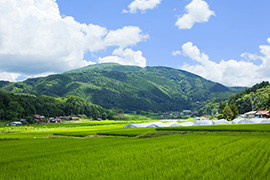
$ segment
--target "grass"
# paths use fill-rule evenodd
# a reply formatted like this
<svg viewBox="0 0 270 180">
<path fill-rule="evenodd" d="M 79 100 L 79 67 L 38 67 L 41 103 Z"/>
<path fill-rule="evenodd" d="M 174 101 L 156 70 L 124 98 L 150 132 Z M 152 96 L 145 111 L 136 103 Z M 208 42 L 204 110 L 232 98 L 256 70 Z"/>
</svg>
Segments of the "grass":
<svg viewBox="0 0 270 180">
<path fill-rule="evenodd" d="M 125 114 L 126 117 L 128 117 L 128 119 L 133 120 L 155 120 L 155 121 L 163 119 L 165 119 L 156 114 L 149 115 L 148 113 L 148 115 L 136 114 Z"/>
<path fill-rule="evenodd" d="M 98 131 L 99 132 L 111 130 L 121 130 L 124 125 L 122 124 L 108 124 L 110 125 L 90 126 L 85 126 L 79 127 L 81 126 L 70 128 L 65 127 L 61 128 L 43 128 L 30 130 L 26 130 L 19 132 L 8 133 L 4 133 L 0 134 L 0 139 L 33 139 L 34 137 L 38 138 L 42 138 L 55 135 L 68 136 L 73 136 L 82 137 L 90 135 L 96 135 Z"/>
<path fill-rule="evenodd" d="M 147 134 L 148 133 L 152 133 L 156 132 L 155 129 L 156 128 L 133 128 L 131 129 L 124 129 L 109 131 L 105 131 L 97 133 L 97 135 L 101 135 L 114 136 L 120 136 L 135 137 L 141 135 Z"/>
<path fill-rule="evenodd" d="M 48 124 L 30 125 L 26 126 L 18 126 L 0 127 L 0 140 L 3 139 L 21 139 L 39 137 L 43 137 L 55 135 L 80 136 L 78 137 L 81 137 L 91 135 L 96 135 L 98 131 L 99 132 L 115 130 L 121 130 L 126 124 L 135 123 L 140 123 L 145 121 L 115 121 L 111 120 L 101 121 L 90 121 L 84 120 L 86 121 L 79 121 L 71 122 L 73 121 L 62 123 L 56 124 L 52 123 Z M 151 121 L 147 121 L 145 122 L 149 122 Z"/>
<path fill-rule="evenodd" d="M 175 179 L 270 179 L 269 169 L 270 147 L 269 137 L 259 136 L 241 136 L 207 135 L 201 136 L 190 134 L 180 135 L 166 136 L 154 138 L 119 138 L 114 137 L 79 139 L 62 138 L 31 140 L 12 140 L 0 141 L 0 170 L 1 174 L 0 179 L 113 179 Z"/>
<path fill-rule="evenodd" d="M 114 124 L 86 126 L 81 122 L 82 126 L 78 125 L 74 127 L 67 126 L 46 128 L 42 127 L 31 129 L 25 129 L 20 132 L 4 133 L 0 134 L 0 180 L 13 179 L 26 179 L 30 180 L 35 179 L 45 180 L 64 179 L 79 179 L 116 180 L 123 179 L 127 180 L 140 179 L 162 179 L 166 180 L 175 179 L 237 179 L 241 180 L 252 179 L 270 179 L 270 175 L 269 171 L 270 167 L 270 143 L 269 139 L 270 133 L 270 127 L 268 124 L 250 125 L 227 125 L 207 126 L 167 128 L 145 128 L 123 129 L 124 124 Z M 90 135 L 100 135 L 93 138 L 86 138 Z M 135 137 L 156 137 L 154 138 L 131 138 Z M 70 136 L 80 137 L 82 138 L 69 138 Z"/>
<path fill-rule="evenodd" d="M 226 131 L 245 132 L 270 132 L 270 124 L 237 124 L 233 125 L 221 125 L 203 126 L 199 126 L 173 127 L 161 127 L 155 129 L 158 131 Z"/>
</svg>

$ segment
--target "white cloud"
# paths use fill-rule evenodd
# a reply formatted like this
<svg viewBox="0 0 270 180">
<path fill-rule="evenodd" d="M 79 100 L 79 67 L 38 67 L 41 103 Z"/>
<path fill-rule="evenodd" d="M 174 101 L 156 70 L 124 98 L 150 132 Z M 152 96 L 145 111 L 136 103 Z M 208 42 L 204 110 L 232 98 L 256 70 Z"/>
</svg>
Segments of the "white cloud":
<svg viewBox="0 0 270 180">
<path fill-rule="evenodd" d="M 128 6 L 129 10 L 125 10 L 125 9 L 121 12 L 124 13 L 130 13 L 134 14 L 137 13 L 138 10 L 142 12 L 143 13 L 147 12 L 145 11 L 149 9 L 153 9 L 162 2 L 160 1 L 162 0 L 135 0 Z"/>
<path fill-rule="evenodd" d="M 128 46 L 135 45 L 139 42 L 143 41 L 149 38 L 149 35 L 147 34 L 142 34 L 142 30 L 138 27 L 134 26 L 126 26 L 121 29 L 116 30 L 114 31 L 110 31 L 106 36 L 104 40 L 105 44 L 108 46 L 118 46 L 122 48 L 124 48 Z"/>
<path fill-rule="evenodd" d="M 192 2 L 185 7 L 185 9 L 187 13 L 183 15 L 184 16 L 178 18 L 177 22 L 174 24 L 180 29 L 191 29 L 195 23 L 197 23 L 208 22 L 210 17 L 215 15 L 214 11 L 212 11 L 210 10 L 208 5 L 207 2 L 206 2 L 202 0 L 192 0 Z"/>
<path fill-rule="evenodd" d="M 174 51 L 172 52 L 172 56 L 176 56 L 181 55 L 181 51 L 179 50 Z"/>
<path fill-rule="evenodd" d="M 241 53 L 243 54 L 239 55 L 247 60 L 258 60 L 262 58 L 262 57 L 255 54 L 250 53 L 246 52 L 245 53 Z"/>
<path fill-rule="evenodd" d="M 133 51 L 132 49 L 128 48 L 124 50 L 121 48 L 117 49 L 115 49 L 112 54 L 114 56 L 109 56 L 101 58 L 99 58 L 99 63 L 106 63 L 111 62 L 118 63 L 124 65 L 134 65 L 144 67 L 146 66 L 146 59 L 142 56 L 142 52 L 140 51 Z"/>
<path fill-rule="evenodd" d="M 201 53 L 199 49 L 190 42 L 186 42 L 182 47 L 182 54 L 198 62 L 198 64 L 194 65 L 184 64 L 181 68 L 183 69 L 199 75 L 207 79 L 221 83 L 225 85 L 232 86 L 251 86 L 262 81 L 270 81 L 270 73 L 269 69 L 270 65 L 270 45 L 261 45 L 260 49 L 262 56 L 253 55 L 255 56 L 245 56 L 248 57 L 255 57 L 259 58 L 262 62 L 259 66 L 249 61 L 237 61 L 232 59 L 228 61 L 221 60 L 219 63 L 210 60 L 208 56 L 203 52 Z"/>
<path fill-rule="evenodd" d="M 87 52 L 95 52 L 105 49 L 110 46 L 115 46 L 125 48 L 129 46 L 133 46 L 142 41 L 146 40 L 150 35 L 144 34 L 140 28 L 135 26 L 127 26 L 113 31 L 99 25 L 78 23 L 74 18 L 69 16 L 61 17 L 56 0 L 0 0 L 0 10 L 1 14 L 0 19 L 0 72 L 6 76 L 0 76 L 0 79 L 9 79 L 14 81 L 14 74 L 30 77 L 51 73 L 60 73 L 69 70 L 82 67 L 94 63 L 84 60 L 84 54 Z"/>
<path fill-rule="evenodd" d="M 0 72 L 0 78 L 1 76 L 0 82 L 1 80 L 8 81 L 12 81 L 12 82 L 16 81 L 16 79 L 21 75 L 17 73 L 2 72 Z"/>
</svg>

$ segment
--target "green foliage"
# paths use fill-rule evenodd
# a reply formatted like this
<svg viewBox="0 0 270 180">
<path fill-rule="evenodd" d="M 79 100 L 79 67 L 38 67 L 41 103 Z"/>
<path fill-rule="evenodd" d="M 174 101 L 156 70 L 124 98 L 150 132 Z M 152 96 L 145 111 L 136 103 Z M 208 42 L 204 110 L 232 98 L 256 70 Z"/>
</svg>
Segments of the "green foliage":
<svg viewBox="0 0 270 180">
<path fill-rule="evenodd" d="M 89 118 L 96 119 L 103 117 L 103 119 L 114 119 L 116 114 L 116 113 L 111 110 L 105 109 L 98 105 L 94 105 L 79 97 L 71 96 L 59 98 L 56 98 L 43 95 L 38 97 L 31 96 L 23 94 L 14 94 L 0 91 L 0 105 L 1 119 L 8 120 L 19 120 L 22 118 L 26 118 L 27 122 L 31 122 L 30 117 L 33 117 L 34 114 L 39 114 L 43 115 L 47 117 L 64 116 L 69 116 L 74 115 L 79 116 L 80 114 L 84 114 L 84 116 Z"/>
<path fill-rule="evenodd" d="M 34 120 L 34 116 L 27 116 L 26 119 L 27 123 L 31 123 L 30 124 L 34 123 L 33 118 Z"/>
<path fill-rule="evenodd" d="M 219 98 L 228 98 L 241 90 L 241 88 L 230 88 L 214 82 L 209 81 L 199 76 L 185 71 L 164 67 L 149 67 L 143 68 L 135 66 L 124 66 L 116 64 L 99 64 L 89 66 L 76 70 L 57 75 L 52 75 L 47 77 L 28 79 L 23 82 L 4 84 L 2 88 L 7 91 L 14 93 L 23 93 L 32 94 L 38 96 L 44 95 L 56 97 L 78 96 L 88 101 L 108 109 L 117 108 L 124 109 L 125 112 L 136 111 L 160 112 L 169 111 L 180 111 L 185 109 L 198 110 L 204 105 L 214 99 Z M 94 116 L 102 116 L 98 111 Z M 79 109 L 75 108 L 73 113 L 77 113 Z"/>
<path fill-rule="evenodd" d="M 212 101 L 203 106 L 199 111 L 199 115 L 215 115 L 213 114 L 220 113 L 224 108 L 224 106 L 222 110 L 219 109 L 222 108 L 220 104 L 221 104 L 223 100 L 219 99 L 216 99 Z"/>
<path fill-rule="evenodd" d="M 230 107 L 230 106 L 227 105 L 227 107 L 226 105 L 223 111 L 223 115 L 224 119 L 231 120 L 234 118 L 234 114 Z"/>
<path fill-rule="evenodd" d="M 249 111 L 254 110 L 259 110 L 261 109 L 266 110 L 270 109 L 270 86 L 269 82 L 267 82 L 263 81 L 262 83 L 254 85 L 253 87 L 246 89 L 243 91 L 233 96 L 229 99 L 229 104 L 231 105 L 235 104 L 239 110 L 239 113 L 242 114 Z"/>
<path fill-rule="evenodd" d="M 217 117 L 217 119 L 223 119 L 224 118 L 223 114 L 218 114 Z"/>
<path fill-rule="evenodd" d="M 237 116 L 235 115 L 239 115 L 239 111 L 237 106 L 235 105 L 237 104 L 232 104 L 234 105 L 229 105 L 230 108 L 233 113 L 234 114 L 233 119 Z"/>
</svg>

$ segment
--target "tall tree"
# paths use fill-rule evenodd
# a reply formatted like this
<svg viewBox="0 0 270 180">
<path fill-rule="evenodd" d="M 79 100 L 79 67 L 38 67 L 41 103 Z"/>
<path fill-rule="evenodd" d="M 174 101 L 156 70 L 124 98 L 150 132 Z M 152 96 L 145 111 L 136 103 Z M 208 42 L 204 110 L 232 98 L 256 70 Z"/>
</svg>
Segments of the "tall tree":
<svg viewBox="0 0 270 180">
<path fill-rule="evenodd" d="M 234 114 L 230 107 L 230 106 L 227 105 L 227 107 L 226 105 L 223 111 L 223 117 L 228 120 L 232 120 L 234 116 Z"/>
<path fill-rule="evenodd" d="M 233 119 L 237 116 L 235 115 L 239 115 L 239 111 L 237 106 L 235 105 L 237 104 L 234 104 L 229 106 L 231 109 L 233 113 L 234 114 Z"/>
</svg>

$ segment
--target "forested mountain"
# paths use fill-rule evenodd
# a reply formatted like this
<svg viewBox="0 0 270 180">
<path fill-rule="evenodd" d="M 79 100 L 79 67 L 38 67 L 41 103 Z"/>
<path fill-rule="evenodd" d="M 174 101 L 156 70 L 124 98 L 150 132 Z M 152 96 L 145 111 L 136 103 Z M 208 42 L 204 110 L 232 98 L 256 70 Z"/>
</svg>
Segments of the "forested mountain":
<svg viewBox="0 0 270 180">
<path fill-rule="evenodd" d="M 43 115 L 47 117 L 64 116 L 79 115 L 83 114 L 90 118 L 95 119 L 101 118 L 106 119 L 113 119 L 115 114 L 112 110 L 108 110 L 101 107 L 97 105 L 94 105 L 79 97 L 75 97 L 73 96 L 57 98 L 49 97 L 44 95 L 37 97 L 29 95 L 21 94 L 17 94 L 17 95 L 5 92 L 0 91 L 0 120 L 4 119 L 5 120 L 18 120 L 21 118 L 25 118 L 30 117 L 31 121 L 34 114 L 39 114 Z"/>
<path fill-rule="evenodd" d="M 266 110 L 264 109 L 270 110 L 270 86 L 269 82 L 267 82 L 263 81 L 262 83 L 254 85 L 253 87 L 246 89 L 239 93 L 233 96 L 229 99 L 229 104 L 236 104 L 238 108 L 240 114 L 253 110 Z"/>
<path fill-rule="evenodd" d="M 88 101 L 109 109 L 117 107 L 129 111 L 135 111 L 140 110 L 157 112 L 160 111 L 177 111 L 185 109 L 197 110 L 204 105 L 214 99 L 219 98 L 228 98 L 246 88 L 239 88 L 227 87 L 215 82 L 210 81 L 191 73 L 176 69 L 165 67 L 147 67 L 143 68 L 135 66 L 125 66 L 117 64 L 96 64 L 72 71 L 67 72 L 62 74 L 52 75 L 45 77 L 28 79 L 22 82 L 12 83 L 8 83 L 4 82 L 0 84 L 4 90 L 14 93 L 21 93 L 32 94 L 38 96 L 44 95 L 57 97 L 78 96 Z"/>
</svg>

